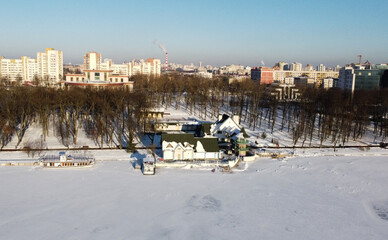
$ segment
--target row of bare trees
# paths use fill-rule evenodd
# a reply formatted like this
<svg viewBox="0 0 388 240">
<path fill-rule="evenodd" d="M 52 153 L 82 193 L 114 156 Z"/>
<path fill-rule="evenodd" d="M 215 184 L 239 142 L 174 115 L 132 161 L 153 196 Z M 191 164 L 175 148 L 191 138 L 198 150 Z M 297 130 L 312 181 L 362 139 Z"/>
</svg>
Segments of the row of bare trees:
<svg viewBox="0 0 388 240">
<path fill-rule="evenodd" d="M 149 108 L 149 102 L 145 93 L 141 91 L 129 92 L 124 89 L 84 89 L 80 88 L 62 89 L 58 89 L 38 87 L 16 87 L 12 88 L 0 88 L 0 132 L 1 148 L 7 145 L 11 140 L 13 136 L 17 137 L 17 146 L 20 144 L 26 131 L 31 124 L 38 124 L 41 128 L 43 141 L 45 141 L 51 127 L 54 133 L 65 146 L 73 145 L 77 145 L 78 141 L 79 129 L 83 128 L 89 137 L 95 141 L 100 147 L 104 147 L 104 143 L 109 146 L 126 147 L 133 147 L 133 141 L 140 125 L 143 113 Z"/>
<path fill-rule="evenodd" d="M 268 89 L 248 79 L 231 83 L 225 78 L 206 79 L 193 75 L 165 75 L 155 78 L 138 75 L 132 78 L 135 82 L 134 91 L 130 92 L 125 89 L 83 89 L 79 88 L 59 89 L 36 87 L 24 87 L 0 88 L 0 148 L 6 146 L 13 137 L 17 137 L 17 145 L 20 144 L 27 129 L 33 123 L 40 125 L 44 141 L 51 130 L 65 146 L 78 144 L 79 129 L 84 129 L 87 135 L 100 146 L 133 147 L 133 141 L 137 133 L 143 131 L 150 120 L 146 116 L 149 109 L 157 107 L 172 107 L 186 111 L 201 118 L 213 120 L 222 112 L 240 114 L 240 120 L 253 130 L 260 131 L 287 131 L 293 139 L 293 143 L 311 144 L 314 139 L 322 143 L 329 141 L 335 145 L 344 144 L 351 139 L 360 139 L 368 132 L 383 140 L 388 137 L 388 90 L 364 91 L 356 91 L 353 95 L 335 88 L 329 90 L 310 88 L 300 89 L 301 97 L 296 101 L 280 101 L 273 97 Z"/>
<path fill-rule="evenodd" d="M 361 91 L 357 91 L 352 94 L 337 88 L 333 88 L 328 90 L 315 88 L 300 88 L 301 98 L 293 101 L 279 100 L 272 96 L 269 89 L 254 82 L 249 79 L 231 82 L 224 78 L 206 79 L 195 76 L 171 75 L 165 75 L 160 78 L 146 78 L 140 75 L 136 80 L 136 89 L 145 89 L 154 100 L 154 105 L 182 107 L 191 113 L 204 119 L 208 118 L 213 119 L 222 111 L 241 115 L 240 120 L 247 124 L 249 128 L 256 130 L 265 126 L 270 131 L 287 131 L 292 137 L 294 145 L 298 143 L 311 145 L 313 140 L 319 141 L 321 146 L 324 142 L 330 141 L 334 146 L 343 145 L 350 140 L 361 139 L 368 132 L 373 134 L 375 138 L 385 140 L 388 135 L 388 89 Z"/>
</svg>

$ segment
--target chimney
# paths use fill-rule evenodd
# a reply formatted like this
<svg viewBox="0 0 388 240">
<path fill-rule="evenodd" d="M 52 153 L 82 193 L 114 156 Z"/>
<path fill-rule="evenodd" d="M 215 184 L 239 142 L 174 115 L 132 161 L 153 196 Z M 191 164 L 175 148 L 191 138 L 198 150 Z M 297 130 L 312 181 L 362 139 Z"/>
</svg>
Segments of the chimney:
<svg viewBox="0 0 388 240">
<path fill-rule="evenodd" d="M 240 119 L 238 114 L 234 114 L 232 120 L 237 124 L 241 124 L 239 123 Z"/>
<path fill-rule="evenodd" d="M 218 114 L 218 121 L 221 121 L 223 116 L 223 114 Z"/>
</svg>

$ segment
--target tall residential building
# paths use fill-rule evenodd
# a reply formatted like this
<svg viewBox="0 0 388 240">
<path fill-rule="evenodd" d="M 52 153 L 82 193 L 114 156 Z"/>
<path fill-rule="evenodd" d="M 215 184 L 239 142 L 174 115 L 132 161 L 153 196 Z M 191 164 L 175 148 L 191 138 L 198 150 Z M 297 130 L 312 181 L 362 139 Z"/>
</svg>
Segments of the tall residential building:
<svg viewBox="0 0 388 240">
<path fill-rule="evenodd" d="M 322 81 L 322 83 L 321 87 L 325 89 L 328 89 L 333 87 L 334 85 L 334 79 L 332 78 L 325 78 Z"/>
<path fill-rule="evenodd" d="M 321 71 L 322 72 L 326 71 L 326 66 L 322 65 L 324 64 L 319 64 L 317 67 L 317 71 Z"/>
<path fill-rule="evenodd" d="M 102 62 L 102 57 L 100 53 L 94 52 L 88 52 L 84 57 L 84 69 L 87 70 L 100 70 L 100 66 Z"/>
<path fill-rule="evenodd" d="M 334 69 L 334 71 L 339 72 L 341 68 L 341 66 L 340 65 L 336 65 Z"/>
<path fill-rule="evenodd" d="M 338 87 L 352 91 L 362 89 L 377 89 L 383 85 L 384 74 L 386 74 L 386 69 L 382 69 L 376 66 L 376 67 L 360 65 L 353 66 L 348 66 L 341 68 L 338 83 Z"/>
<path fill-rule="evenodd" d="M 84 57 L 84 69 L 82 74 L 66 74 L 65 81 L 60 82 L 62 86 L 98 87 L 96 88 L 104 87 L 124 87 L 132 90 L 134 82 L 132 81 L 130 77 L 136 74 L 141 74 L 157 76 L 161 75 L 161 60 L 152 58 L 145 60 L 134 60 L 129 63 L 116 64 L 110 59 L 104 59 L 104 62 L 100 62 L 102 58 L 101 54 L 94 52 L 89 52 Z"/>
<path fill-rule="evenodd" d="M 355 83 L 355 79 L 354 68 L 352 67 L 344 67 L 340 69 L 339 74 L 338 87 L 342 89 L 347 89 L 353 91 L 354 91 Z"/>
<path fill-rule="evenodd" d="M 274 82 L 276 82 L 283 83 L 286 78 L 291 77 L 295 78 L 296 77 L 305 76 L 310 78 L 314 78 L 317 86 L 321 85 L 324 78 L 338 78 L 339 72 L 331 71 L 326 71 L 322 72 L 318 71 L 290 71 L 274 70 L 273 73 Z"/>
<path fill-rule="evenodd" d="M 297 62 L 295 62 L 291 64 L 290 67 L 290 71 L 302 71 L 302 64 Z"/>
<path fill-rule="evenodd" d="M 150 58 L 145 61 L 150 64 L 150 74 L 155 76 L 160 75 L 161 69 L 161 61 L 158 59 L 152 58 Z"/>
<path fill-rule="evenodd" d="M 279 61 L 281 62 L 279 62 L 275 65 L 278 66 L 280 70 L 289 70 L 289 64 L 285 62 Z"/>
<path fill-rule="evenodd" d="M 250 67 L 246 67 L 242 65 L 236 65 L 232 64 L 232 65 L 221 66 L 219 70 L 219 74 L 239 75 L 242 75 L 249 74 L 251 70 Z M 194 66 L 193 66 L 192 67 L 193 72 L 196 67 Z"/>
<path fill-rule="evenodd" d="M 357 66 L 349 66 L 341 68 L 339 75 L 338 87 L 351 91 L 363 89 L 378 89 L 381 85 L 382 78 L 385 71 L 382 69 L 374 68 L 366 69 L 365 66 L 355 65 Z"/>
<path fill-rule="evenodd" d="M 161 73 L 161 60 L 152 58 L 145 60 L 147 61 L 141 60 L 134 60 L 129 63 L 115 64 L 112 60 L 107 58 L 102 62 L 102 54 L 95 52 L 88 52 L 84 57 L 84 70 L 112 70 L 112 74 L 116 74 L 120 75 L 131 76 L 137 74 L 141 74 L 159 76 Z"/>
<path fill-rule="evenodd" d="M 40 77 L 50 85 L 59 83 L 62 80 L 63 76 L 63 55 L 62 51 L 56 50 L 52 48 L 46 48 L 46 50 L 44 53 L 40 52 L 37 53 L 37 60 L 39 71 L 39 77 Z"/>
<path fill-rule="evenodd" d="M 63 55 L 62 51 L 55 50 L 52 48 L 47 48 L 44 53 L 38 52 L 37 55 L 37 59 L 32 59 L 23 55 L 20 59 L 8 59 L 1 57 L 0 60 L 0 75 L 2 78 L 6 78 L 12 82 L 17 80 L 28 81 L 33 81 L 35 77 L 42 79 L 46 84 L 51 85 L 59 83 L 63 76 Z"/>
<path fill-rule="evenodd" d="M 11 82 L 23 77 L 23 67 L 22 60 L 20 59 L 9 59 L 1 58 L 1 62 L 0 73 L 1 78 L 6 78 Z"/>
<path fill-rule="evenodd" d="M 307 64 L 305 68 L 305 71 L 313 71 L 314 69 L 314 68 L 311 64 Z"/>
<path fill-rule="evenodd" d="M 258 67 L 260 68 L 255 68 L 251 69 L 251 79 L 254 80 L 258 80 L 259 82 L 259 84 L 271 84 L 274 82 L 273 77 L 273 69 L 266 67 Z"/>
<path fill-rule="evenodd" d="M 37 61 L 37 59 L 32 59 L 28 57 L 24 56 L 21 57 L 22 67 L 22 76 L 23 80 L 28 81 L 33 81 L 34 79 L 34 77 L 38 77 L 39 75 L 39 65 Z"/>
</svg>

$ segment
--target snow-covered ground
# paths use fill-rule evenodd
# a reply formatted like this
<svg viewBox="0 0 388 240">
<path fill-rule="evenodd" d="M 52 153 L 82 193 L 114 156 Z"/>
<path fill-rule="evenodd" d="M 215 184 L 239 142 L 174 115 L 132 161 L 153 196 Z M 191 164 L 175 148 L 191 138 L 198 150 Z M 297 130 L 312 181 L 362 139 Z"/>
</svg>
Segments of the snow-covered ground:
<svg viewBox="0 0 388 240">
<path fill-rule="evenodd" d="M 129 161 L 99 161 L 93 168 L 75 169 L 43 169 L 39 167 L 0 167 L 0 180 L 2 184 L 0 191 L 0 239 L 340 239 L 388 239 L 388 165 L 387 150 L 379 150 L 374 154 L 379 156 L 324 156 L 287 158 L 282 161 L 266 158 L 250 163 L 245 171 L 236 171 L 232 173 L 212 172 L 208 170 L 176 169 L 161 168 L 154 176 L 143 176 L 139 170 L 134 169 Z"/>
<path fill-rule="evenodd" d="M 388 150 L 377 148 L 340 148 L 335 151 L 331 149 L 267 149 L 267 152 L 294 152 L 296 157 L 280 160 L 265 158 L 243 164 L 231 173 L 213 172 L 209 169 L 183 169 L 158 168 L 155 176 L 143 176 L 139 170 L 134 169 L 131 160 L 143 158 L 148 152 L 144 149 L 131 154 L 123 150 L 92 150 L 97 161 L 95 166 L 89 168 L 67 169 L 45 169 L 33 166 L 0 167 L 0 239 L 340 239 L 388 239 Z M 249 129 L 243 124 L 251 136 L 250 140 L 259 142 L 264 145 L 269 144 L 272 138 L 280 140 L 280 146 L 292 144 L 292 139 L 287 132 L 269 132 L 265 124 L 258 130 Z M 32 160 L 25 152 L 0 152 L 0 162 Z M 19 148 L 23 148 L 28 142 L 41 141 L 41 132 L 38 126 L 30 126 Z M 195 118 L 182 110 L 166 109 L 170 113 L 166 118 L 191 120 Z M 87 138 L 85 131 L 79 130 L 78 146 L 98 147 L 93 140 Z M 64 148 L 51 130 L 45 144 L 49 148 Z M 372 136 L 366 136 L 360 141 L 349 142 L 349 145 L 369 144 L 377 142 Z M 150 138 L 144 137 L 138 146 L 151 144 Z M 18 140 L 13 139 L 5 149 L 14 149 Z M 267 133 L 266 140 L 260 137 L 263 131 Z M 319 145 L 316 138 L 312 145 Z M 160 138 L 153 142 L 158 146 Z"/>
</svg>

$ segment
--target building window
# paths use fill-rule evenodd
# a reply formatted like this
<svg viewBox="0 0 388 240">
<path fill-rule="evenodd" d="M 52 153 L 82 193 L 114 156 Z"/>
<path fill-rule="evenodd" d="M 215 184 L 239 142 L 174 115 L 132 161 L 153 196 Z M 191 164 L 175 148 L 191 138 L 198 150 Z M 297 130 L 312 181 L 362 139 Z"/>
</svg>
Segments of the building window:
<svg viewBox="0 0 388 240">
<path fill-rule="evenodd" d="M 371 72 L 370 73 L 369 71 L 368 76 L 371 76 Z"/>
<path fill-rule="evenodd" d="M 73 77 L 72 78 L 71 76 L 70 81 L 73 81 Z"/>
<path fill-rule="evenodd" d="M 123 82 L 123 78 L 121 78 L 121 82 Z"/>
</svg>

